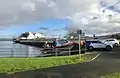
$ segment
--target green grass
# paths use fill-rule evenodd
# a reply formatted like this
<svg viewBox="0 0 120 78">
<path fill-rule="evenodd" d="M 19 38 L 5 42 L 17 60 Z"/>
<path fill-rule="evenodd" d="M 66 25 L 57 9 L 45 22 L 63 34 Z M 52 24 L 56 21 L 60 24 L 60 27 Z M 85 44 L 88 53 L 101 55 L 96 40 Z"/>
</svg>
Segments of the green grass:
<svg viewBox="0 0 120 78">
<path fill-rule="evenodd" d="M 101 77 L 104 78 L 120 78 L 120 72 L 116 72 L 118 73 L 109 74 L 105 76 Z"/>
<path fill-rule="evenodd" d="M 81 55 L 82 59 L 78 58 L 78 55 L 68 56 L 51 57 L 35 58 L 0 58 L 0 73 L 9 73 L 7 74 L 11 73 L 25 71 L 29 70 L 33 70 L 45 68 L 64 65 L 70 64 L 74 64 L 83 62 L 88 61 L 93 58 L 96 54 L 84 54 L 86 55 Z"/>
</svg>

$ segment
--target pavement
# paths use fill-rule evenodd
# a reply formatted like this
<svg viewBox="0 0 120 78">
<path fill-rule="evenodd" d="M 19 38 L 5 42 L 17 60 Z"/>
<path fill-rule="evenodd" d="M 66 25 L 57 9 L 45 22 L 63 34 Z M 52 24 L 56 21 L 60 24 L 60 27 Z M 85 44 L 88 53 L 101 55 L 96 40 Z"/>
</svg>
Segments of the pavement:
<svg viewBox="0 0 120 78">
<path fill-rule="evenodd" d="M 118 72 L 120 72 L 120 47 L 119 47 L 110 52 L 101 52 L 95 59 L 90 62 L 81 63 L 77 64 L 67 65 L 55 67 L 49 68 L 38 70 L 29 71 L 16 73 L 11 75 L 7 75 L 10 76 L 5 78 L 102 78 L 102 76 L 113 73 Z"/>
</svg>

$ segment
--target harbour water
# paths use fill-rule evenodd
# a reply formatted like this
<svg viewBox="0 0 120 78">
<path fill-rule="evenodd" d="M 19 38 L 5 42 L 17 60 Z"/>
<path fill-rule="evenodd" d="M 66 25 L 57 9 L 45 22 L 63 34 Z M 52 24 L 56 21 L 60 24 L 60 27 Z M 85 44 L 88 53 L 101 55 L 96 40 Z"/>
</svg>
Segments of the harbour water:
<svg viewBox="0 0 120 78">
<path fill-rule="evenodd" d="M 34 47 L 29 46 L 20 44 L 18 43 L 19 44 L 15 43 L 14 43 L 11 41 L 0 41 L 0 57 L 36 57 L 42 55 L 42 52 L 41 54 L 40 48 Z"/>
</svg>

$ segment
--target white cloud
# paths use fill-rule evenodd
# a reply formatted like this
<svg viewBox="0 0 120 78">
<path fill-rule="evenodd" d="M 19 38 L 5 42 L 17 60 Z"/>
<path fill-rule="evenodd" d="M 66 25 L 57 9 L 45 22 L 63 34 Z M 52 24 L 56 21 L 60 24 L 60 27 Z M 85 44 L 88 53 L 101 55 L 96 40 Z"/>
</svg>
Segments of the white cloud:
<svg viewBox="0 0 120 78">
<path fill-rule="evenodd" d="M 36 11 L 36 8 L 34 3 L 28 1 L 26 2 L 22 5 L 22 9 L 24 9 L 26 11 Z"/>
<path fill-rule="evenodd" d="M 48 7 L 55 7 L 56 5 L 56 3 L 52 1 L 49 3 L 48 2 Z"/>
<path fill-rule="evenodd" d="M 97 33 L 96 34 L 108 33 L 119 32 L 120 28 L 120 21 L 117 20 L 120 20 L 120 18 L 119 14 L 110 10 L 106 10 L 105 13 L 103 13 L 98 3 L 94 3 L 94 0 L 93 3 L 92 3 L 88 5 L 88 9 L 85 9 L 85 11 L 82 11 L 82 15 L 81 12 L 74 13 L 71 17 L 70 15 L 69 18 L 71 21 L 72 19 L 73 25 L 71 25 L 70 29 L 74 29 L 72 30 L 74 31 L 79 28 L 84 29 L 82 30 L 87 29 L 88 32 L 86 33 L 91 34 Z M 109 14 L 110 15 L 114 16 L 113 17 L 113 19 L 109 20 L 110 18 Z M 97 18 L 93 20 L 92 18 L 95 17 Z M 86 1 L 90 2 L 88 0 L 84 0 Z M 84 8 L 83 6 L 82 9 Z"/>
<path fill-rule="evenodd" d="M 39 2 L 47 3 L 47 0 L 35 0 Z"/>
<path fill-rule="evenodd" d="M 105 11 L 105 13 L 102 12 L 103 8 L 102 9 L 99 5 L 99 0 L 63 0 L 0 0 L 0 24 L 7 26 L 17 24 L 23 24 L 31 22 L 38 21 L 51 18 L 62 18 L 71 20 L 72 24 L 69 27 L 73 29 L 74 30 L 78 28 L 85 29 L 87 29 L 87 33 L 92 34 L 94 33 L 99 34 L 103 33 L 118 32 L 120 28 L 119 24 L 118 23 L 120 23 L 120 21 L 118 21 L 120 18 L 120 17 L 119 13 L 114 13 L 114 12 L 109 10 Z M 108 19 L 109 18 L 105 17 L 109 15 L 112 15 L 114 20 L 110 20 L 113 22 L 109 24 Z M 114 0 L 110 0 L 108 1 L 112 1 Z M 116 23 L 112 23 L 115 22 L 118 22 Z M 116 8 L 118 6 L 117 4 Z M 117 21 L 116 20 L 117 18 Z"/>
<path fill-rule="evenodd" d="M 99 8 L 98 4 L 93 4 L 89 7 L 90 11 L 89 9 L 88 12 L 98 14 L 100 14 L 100 6 Z"/>
</svg>

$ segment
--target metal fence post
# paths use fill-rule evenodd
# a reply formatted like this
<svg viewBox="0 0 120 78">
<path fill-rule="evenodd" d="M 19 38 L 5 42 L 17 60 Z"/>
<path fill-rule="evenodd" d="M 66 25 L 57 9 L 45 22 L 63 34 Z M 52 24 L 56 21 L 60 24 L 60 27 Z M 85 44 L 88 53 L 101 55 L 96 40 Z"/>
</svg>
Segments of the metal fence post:
<svg viewBox="0 0 120 78">
<path fill-rule="evenodd" d="M 81 37 L 79 33 L 79 56 L 81 60 Z"/>
<path fill-rule="evenodd" d="M 57 56 L 57 53 L 58 51 L 56 47 L 55 52 L 55 56 Z"/>
<path fill-rule="evenodd" d="M 26 56 L 27 57 L 29 57 L 29 47 L 27 45 Z"/>
<path fill-rule="evenodd" d="M 85 54 L 86 52 L 86 37 L 85 39 Z"/>
<path fill-rule="evenodd" d="M 69 57 L 71 55 L 71 51 L 69 47 Z"/>
<path fill-rule="evenodd" d="M 13 57 L 13 48 L 11 48 L 11 57 Z"/>
</svg>

